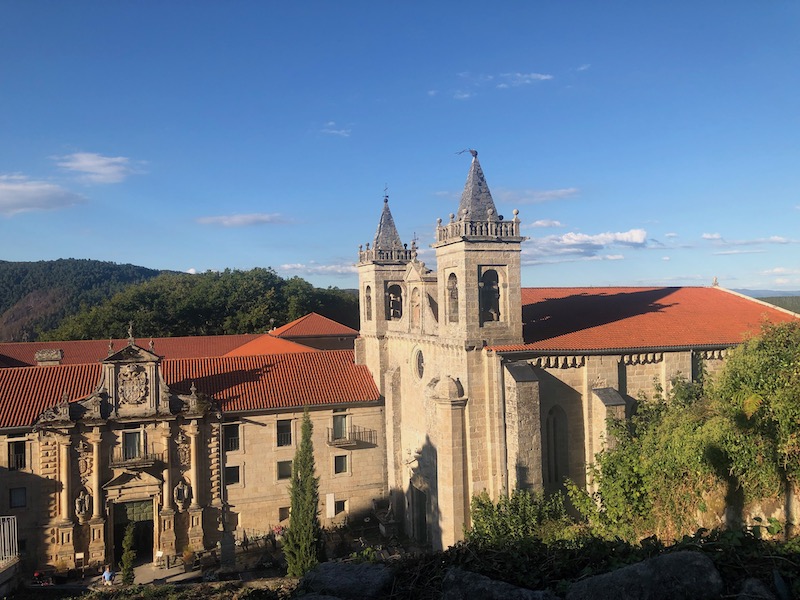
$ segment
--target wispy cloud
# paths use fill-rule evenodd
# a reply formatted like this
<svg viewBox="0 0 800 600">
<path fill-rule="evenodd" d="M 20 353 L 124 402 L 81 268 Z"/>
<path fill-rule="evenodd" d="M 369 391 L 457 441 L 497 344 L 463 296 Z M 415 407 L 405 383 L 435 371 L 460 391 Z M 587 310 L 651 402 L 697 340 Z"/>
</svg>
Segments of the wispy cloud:
<svg viewBox="0 0 800 600">
<path fill-rule="evenodd" d="M 722 236 L 718 233 L 703 233 L 701 237 L 702 239 L 709 240 L 721 240 Z"/>
<path fill-rule="evenodd" d="M 472 92 L 462 90 L 458 90 L 453 93 L 453 98 L 459 100 L 465 100 L 471 98 L 475 94 Z"/>
<path fill-rule="evenodd" d="M 624 247 L 640 249 L 647 247 L 647 232 L 642 229 L 632 229 L 625 232 L 607 232 L 593 235 L 571 232 L 561 235 L 556 235 L 532 239 L 523 252 L 526 264 L 534 264 L 544 262 L 557 262 L 567 260 L 621 260 L 624 256 L 620 254 L 604 254 L 608 249 L 616 247 Z"/>
<path fill-rule="evenodd" d="M 0 215 L 11 216 L 25 212 L 62 209 L 87 202 L 84 197 L 59 186 L 45 181 L 30 180 L 22 175 L 0 175 Z"/>
<path fill-rule="evenodd" d="M 780 245 L 798 243 L 798 240 L 791 239 L 781 236 L 775 235 L 763 238 L 744 239 L 734 240 L 727 239 L 718 233 L 703 233 L 701 238 L 712 242 L 716 246 L 720 247 L 727 246 L 747 246 L 771 244 L 776 244 Z"/>
<path fill-rule="evenodd" d="M 347 128 L 338 127 L 335 121 L 328 121 L 320 131 L 324 134 L 328 135 L 332 135 L 342 137 L 349 137 L 353 129 Z"/>
<path fill-rule="evenodd" d="M 764 274 L 769 275 L 789 275 L 800 274 L 800 269 L 791 269 L 783 267 L 777 267 L 763 271 Z"/>
<path fill-rule="evenodd" d="M 324 274 L 335 275 L 349 275 L 357 272 L 355 265 L 350 263 L 330 264 L 320 264 L 313 261 L 307 264 L 303 263 L 295 263 L 283 264 L 278 267 L 278 271 L 297 274 L 314 275 Z"/>
<path fill-rule="evenodd" d="M 549 74 L 535 73 L 523 73 L 518 72 L 514 73 L 503 73 L 499 76 L 502 81 L 496 87 L 503 89 L 511 87 L 517 87 L 531 84 L 537 82 L 545 81 L 553 79 L 553 76 Z"/>
<path fill-rule="evenodd" d="M 664 235 L 665 238 L 670 238 L 670 239 L 679 237 L 679 235 L 677 233 L 673 232 L 669 232 Z"/>
<path fill-rule="evenodd" d="M 538 228 L 559 228 L 564 226 L 560 221 L 556 220 L 543 219 L 539 220 L 533 222 L 529 227 Z"/>
<path fill-rule="evenodd" d="M 591 68 L 591 64 L 587 63 L 579 66 L 576 70 L 580 72 L 586 71 L 590 69 Z"/>
<path fill-rule="evenodd" d="M 80 152 L 62 156 L 53 157 L 57 165 L 63 169 L 81 174 L 82 180 L 94 183 L 118 183 L 125 180 L 129 175 L 142 173 L 143 161 L 133 164 L 129 158 L 120 156 L 116 157 L 105 156 L 95 153 Z"/>
<path fill-rule="evenodd" d="M 214 216 L 200 217 L 196 219 L 196 223 L 207 225 L 216 225 L 226 227 L 244 227 L 256 225 L 283 223 L 287 221 L 278 213 L 252 213 L 250 214 L 238 214 Z"/>
<path fill-rule="evenodd" d="M 756 254 L 766 252 L 766 250 L 760 249 L 751 249 L 747 250 L 741 249 L 734 249 L 730 250 L 726 250 L 716 251 L 711 254 L 721 256 L 728 255 Z"/>
<path fill-rule="evenodd" d="M 507 203 L 519 205 L 531 204 L 535 204 L 552 201 L 572 198 L 578 195 L 580 190 L 574 187 L 549 190 L 539 190 L 529 189 L 515 190 L 503 188 L 498 188 L 493 194 L 494 198 L 503 203 Z"/>
</svg>

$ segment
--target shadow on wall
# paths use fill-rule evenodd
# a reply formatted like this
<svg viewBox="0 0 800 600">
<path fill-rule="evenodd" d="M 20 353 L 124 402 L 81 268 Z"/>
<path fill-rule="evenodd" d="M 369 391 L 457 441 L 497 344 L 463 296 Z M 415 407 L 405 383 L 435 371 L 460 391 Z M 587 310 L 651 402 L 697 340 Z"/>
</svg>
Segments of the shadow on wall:
<svg viewBox="0 0 800 600">
<path fill-rule="evenodd" d="M 404 494 L 404 508 L 403 521 L 406 534 L 417 544 L 438 549 L 442 548 L 442 520 L 438 500 L 438 452 L 427 435 L 425 443 L 410 456 L 406 457 L 404 462 L 409 467 L 411 472 L 408 485 Z"/>
</svg>

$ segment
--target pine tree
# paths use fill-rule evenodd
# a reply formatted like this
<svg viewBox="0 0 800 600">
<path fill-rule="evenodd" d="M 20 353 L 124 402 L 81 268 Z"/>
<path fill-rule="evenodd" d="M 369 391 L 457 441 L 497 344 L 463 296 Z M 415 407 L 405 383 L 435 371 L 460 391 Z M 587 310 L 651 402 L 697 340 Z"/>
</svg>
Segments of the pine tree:
<svg viewBox="0 0 800 600">
<path fill-rule="evenodd" d="M 290 524 L 285 536 L 284 551 L 288 566 L 288 576 L 301 577 L 319 563 L 321 547 L 321 529 L 318 512 L 319 480 L 316 476 L 312 437 L 313 428 L 307 407 L 304 412 L 301 433 L 301 440 L 294 457 L 290 487 L 291 501 Z"/>
<path fill-rule="evenodd" d="M 126 528 L 122 545 L 123 549 L 123 553 L 121 558 L 120 567 L 122 574 L 123 584 L 130 585 L 134 583 L 134 565 L 136 557 L 136 552 L 134 548 L 134 523 L 129 523 Z"/>
</svg>

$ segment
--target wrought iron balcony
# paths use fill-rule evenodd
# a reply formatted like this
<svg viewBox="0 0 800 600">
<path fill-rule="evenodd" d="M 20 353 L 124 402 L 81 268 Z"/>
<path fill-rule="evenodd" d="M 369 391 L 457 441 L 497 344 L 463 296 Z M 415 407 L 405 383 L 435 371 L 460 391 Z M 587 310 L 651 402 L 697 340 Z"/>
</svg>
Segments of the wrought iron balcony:
<svg viewBox="0 0 800 600">
<path fill-rule="evenodd" d="M 111 453 L 110 462 L 111 467 L 143 468 L 152 466 L 159 462 L 164 462 L 164 454 L 153 452 L 149 453 L 129 448 L 114 448 Z"/>
<path fill-rule="evenodd" d="M 353 426 L 343 431 L 336 428 L 327 428 L 327 442 L 328 446 L 337 447 L 354 447 L 377 446 L 377 431 L 375 430 L 357 426 Z"/>
</svg>

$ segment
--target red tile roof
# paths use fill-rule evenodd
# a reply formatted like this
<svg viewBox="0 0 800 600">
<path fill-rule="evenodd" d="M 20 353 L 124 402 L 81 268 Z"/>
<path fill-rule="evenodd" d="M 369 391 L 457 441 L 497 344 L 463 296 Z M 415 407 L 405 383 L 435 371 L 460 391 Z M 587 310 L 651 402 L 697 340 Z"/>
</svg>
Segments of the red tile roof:
<svg viewBox="0 0 800 600">
<path fill-rule="evenodd" d="M 319 350 L 310 347 L 274 336 L 268 333 L 261 336 L 236 348 L 225 354 L 225 356 L 248 356 L 266 354 L 274 354 L 304 352 L 314 352 Z"/>
<path fill-rule="evenodd" d="M 313 405 L 379 401 L 380 395 L 366 366 L 354 364 L 352 350 L 331 351 L 255 356 L 166 359 L 162 361 L 162 371 L 167 385 L 175 392 L 188 394 L 193 382 L 198 391 L 212 396 L 219 401 L 224 411 L 239 411 L 302 407 L 306 404 Z M 82 399 L 92 393 L 98 384 L 102 365 L 92 364 L 42 367 L 24 367 L 0 369 L 0 428 L 30 426 L 45 409 L 60 403 L 65 391 L 74 400 Z"/>
<path fill-rule="evenodd" d="M 779 323 L 798 319 L 798 315 L 718 287 L 663 287 L 641 288 L 620 287 L 614 288 L 522 288 L 524 334 L 525 344 L 496 346 L 496 351 L 598 351 L 610 349 L 632 350 L 679 347 L 712 347 L 736 345 L 757 332 L 765 321 Z"/>
<path fill-rule="evenodd" d="M 8 366 L 31 366 L 36 365 L 35 355 L 38 350 L 47 349 L 63 349 L 64 355 L 61 364 L 84 364 L 102 361 L 108 356 L 109 340 L 81 340 L 77 341 L 31 342 L 16 342 L 0 343 L 0 361 Z M 221 356 L 242 345 L 259 338 L 265 334 L 241 334 L 239 335 L 200 336 L 153 338 L 155 354 L 173 359 L 182 358 L 207 357 Z M 116 352 L 128 344 L 128 339 L 115 339 L 111 341 Z M 135 341 L 141 348 L 149 348 L 150 338 L 143 338 Z"/>
<path fill-rule="evenodd" d="M 285 338 L 316 337 L 345 337 L 350 336 L 354 337 L 358 335 L 358 331 L 316 313 L 313 312 L 273 330 L 270 332 L 273 336 Z"/>
</svg>

